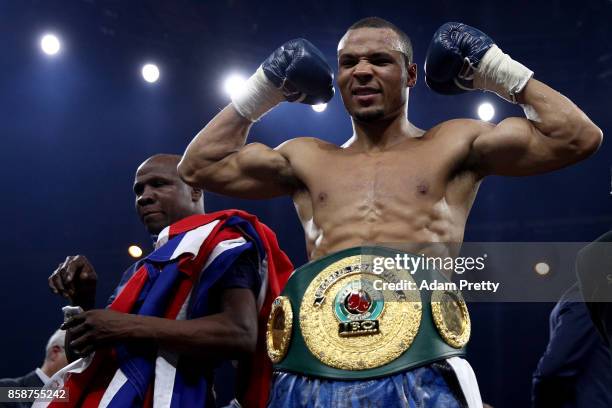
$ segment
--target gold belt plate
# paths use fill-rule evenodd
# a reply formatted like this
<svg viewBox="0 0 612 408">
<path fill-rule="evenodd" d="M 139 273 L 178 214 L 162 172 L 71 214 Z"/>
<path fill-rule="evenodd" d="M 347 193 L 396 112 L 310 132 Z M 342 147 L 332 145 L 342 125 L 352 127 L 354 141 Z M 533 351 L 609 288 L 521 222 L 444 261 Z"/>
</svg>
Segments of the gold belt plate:
<svg viewBox="0 0 612 408">
<path fill-rule="evenodd" d="M 337 261 L 323 269 L 310 283 L 303 297 L 299 313 L 300 328 L 306 345 L 312 354 L 323 363 L 334 368 L 349 370 L 364 370 L 382 366 L 396 359 L 409 348 L 417 334 L 421 322 L 422 306 L 418 290 L 376 290 L 375 286 L 380 287 L 380 282 L 415 281 L 407 270 L 386 269 L 382 274 L 373 274 L 373 263 L 374 255 L 355 255 Z M 378 285 L 374 281 L 380 281 Z"/>
<path fill-rule="evenodd" d="M 272 362 L 276 364 L 283 360 L 287 353 L 292 334 L 293 316 L 292 306 L 289 299 L 284 296 L 279 296 L 273 301 L 267 325 L 266 341 L 267 351 L 268 355 Z"/>
<path fill-rule="evenodd" d="M 432 292 L 431 301 L 432 316 L 437 329 L 444 341 L 451 346 L 457 348 L 461 348 L 465 346 L 469 340 L 471 332 L 471 325 L 470 318 L 467 306 L 459 291 L 446 291 L 436 290 Z"/>
</svg>

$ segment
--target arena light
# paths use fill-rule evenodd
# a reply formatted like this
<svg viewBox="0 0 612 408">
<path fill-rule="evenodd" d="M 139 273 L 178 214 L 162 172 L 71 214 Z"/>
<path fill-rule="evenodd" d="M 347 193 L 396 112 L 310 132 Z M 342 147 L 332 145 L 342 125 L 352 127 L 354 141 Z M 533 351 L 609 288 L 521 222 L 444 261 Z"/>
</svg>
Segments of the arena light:
<svg viewBox="0 0 612 408">
<path fill-rule="evenodd" d="M 159 69 L 156 64 L 148 63 L 143 66 L 141 71 L 142 75 L 145 80 L 146 81 L 150 83 L 155 83 L 159 79 L 160 73 Z"/>
<path fill-rule="evenodd" d="M 325 103 L 319 103 L 321 104 L 312 105 L 312 109 L 316 112 L 320 112 L 318 113 L 325 111 L 327 107 L 327 104 Z"/>
<path fill-rule="evenodd" d="M 481 103 L 478 108 L 478 115 L 482 121 L 489 121 L 493 118 L 495 114 L 495 110 L 492 104 L 488 103 Z"/>
<path fill-rule="evenodd" d="M 550 267 L 548 263 L 546 262 L 539 262 L 534 265 L 534 269 L 537 274 L 541 276 L 544 276 L 550 273 Z"/>
<path fill-rule="evenodd" d="M 60 51 L 61 47 L 61 43 L 58 37 L 53 34 L 49 33 L 42 36 L 40 42 L 40 46 L 42 50 L 45 54 L 50 55 L 50 56 L 55 55 Z"/>
<path fill-rule="evenodd" d="M 231 97 L 235 96 L 238 93 L 243 90 L 244 86 L 246 82 L 246 78 L 239 74 L 231 74 L 225 79 L 223 87 L 226 94 Z"/>
<path fill-rule="evenodd" d="M 139 258 L 142 256 L 143 252 L 141 248 L 139 246 L 135 245 L 131 245 L 130 247 L 129 245 L 128 251 L 129 255 L 133 257 L 134 258 Z"/>
</svg>

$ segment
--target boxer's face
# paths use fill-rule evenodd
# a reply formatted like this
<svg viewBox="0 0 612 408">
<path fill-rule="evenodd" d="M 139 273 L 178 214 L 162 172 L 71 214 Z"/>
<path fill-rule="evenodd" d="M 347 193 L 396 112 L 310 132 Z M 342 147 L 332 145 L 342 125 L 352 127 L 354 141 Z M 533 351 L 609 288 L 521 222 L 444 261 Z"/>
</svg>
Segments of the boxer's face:
<svg viewBox="0 0 612 408">
<path fill-rule="evenodd" d="M 398 35 L 388 28 L 360 28 L 347 32 L 340 42 L 338 49 L 338 74 L 337 81 L 345 107 L 351 116 L 358 121 L 369 122 L 392 117 L 398 114 L 403 114 L 406 101 L 407 87 L 414 86 L 416 79 L 416 64 L 407 65 L 401 50 Z"/>
<path fill-rule="evenodd" d="M 201 195 L 201 191 L 188 186 L 179 178 L 176 168 L 177 162 L 163 158 L 153 158 L 144 162 L 137 170 L 133 188 L 135 195 L 135 205 L 139 216 L 149 233 L 158 234 L 167 226 L 181 219 L 194 214 Z"/>
</svg>

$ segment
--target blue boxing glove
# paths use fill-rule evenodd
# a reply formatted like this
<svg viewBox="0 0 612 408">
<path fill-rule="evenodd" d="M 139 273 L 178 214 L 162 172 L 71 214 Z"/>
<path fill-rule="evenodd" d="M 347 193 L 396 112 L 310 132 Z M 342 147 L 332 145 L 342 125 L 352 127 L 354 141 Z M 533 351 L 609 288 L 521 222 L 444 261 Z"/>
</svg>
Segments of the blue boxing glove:
<svg viewBox="0 0 612 408">
<path fill-rule="evenodd" d="M 240 115 L 252 121 L 256 121 L 280 102 L 285 101 L 292 102 L 296 101 L 312 105 L 329 101 L 334 96 L 333 79 L 333 72 L 322 54 L 315 46 L 305 39 L 297 39 L 286 42 L 269 56 L 249 79 L 241 92 L 231 98 L 233 105 Z"/>
<path fill-rule="evenodd" d="M 333 72 L 322 54 L 315 46 L 305 39 L 295 39 L 284 44 L 270 55 L 262 64 L 262 69 L 266 76 L 277 88 L 281 88 L 288 101 L 292 102 L 297 100 L 303 103 L 310 104 L 324 103 L 330 100 L 334 95 L 333 80 Z"/>
<path fill-rule="evenodd" d="M 451 22 L 443 25 L 437 30 L 433 37 L 427 52 L 425 67 L 426 84 L 433 90 L 442 94 L 456 94 L 476 89 L 480 89 L 494 92 L 506 100 L 516 103 L 516 96 L 526 85 L 529 79 L 533 76 L 533 72 L 521 64 L 513 60 L 496 46 L 491 38 L 482 32 L 465 24 Z"/>
</svg>

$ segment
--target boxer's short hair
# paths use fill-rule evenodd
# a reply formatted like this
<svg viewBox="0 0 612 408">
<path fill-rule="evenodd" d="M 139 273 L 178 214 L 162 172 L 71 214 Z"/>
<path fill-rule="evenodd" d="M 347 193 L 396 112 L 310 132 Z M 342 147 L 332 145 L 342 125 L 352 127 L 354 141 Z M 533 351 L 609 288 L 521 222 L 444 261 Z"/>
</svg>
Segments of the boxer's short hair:
<svg viewBox="0 0 612 408">
<path fill-rule="evenodd" d="M 411 40 L 405 32 L 392 23 L 379 17 L 367 17 L 356 22 L 349 27 L 347 31 L 363 28 L 388 28 L 397 34 L 400 41 L 401 52 L 405 56 L 407 64 L 413 63 L 413 52 Z"/>
</svg>

